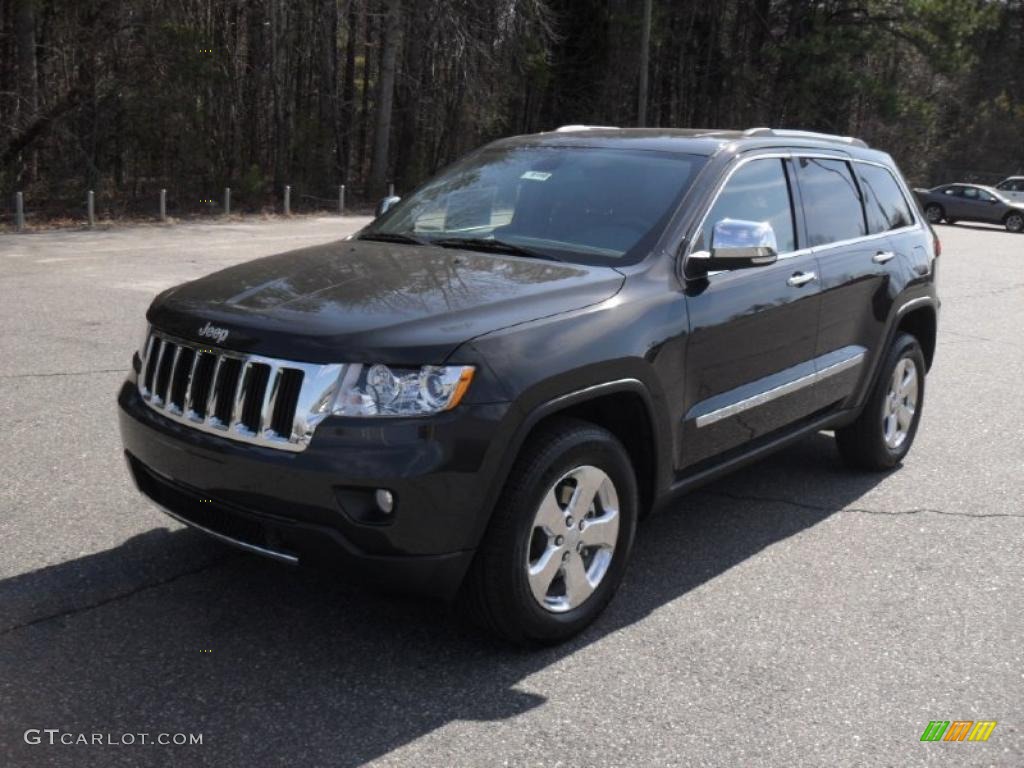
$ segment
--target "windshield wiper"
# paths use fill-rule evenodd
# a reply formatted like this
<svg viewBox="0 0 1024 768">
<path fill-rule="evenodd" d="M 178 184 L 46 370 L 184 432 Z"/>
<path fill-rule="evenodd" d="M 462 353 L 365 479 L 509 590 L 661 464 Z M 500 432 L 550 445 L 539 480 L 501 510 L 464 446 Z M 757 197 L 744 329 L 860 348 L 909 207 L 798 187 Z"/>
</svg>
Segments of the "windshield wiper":
<svg viewBox="0 0 1024 768">
<path fill-rule="evenodd" d="M 561 261 L 563 260 L 553 255 L 529 249 L 503 240 L 466 237 L 449 237 L 431 240 L 432 244 L 448 248 L 459 248 L 489 252 L 503 253 L 553 261 Z"/>
<path fill-rule="evenodd" d="M 427 239 L 400 233 L 373 232 L 359 235 L 357 239 L 362 240 L 389 242 L 418 245 L 426 245 L 430 243 Z"/>
</svg>

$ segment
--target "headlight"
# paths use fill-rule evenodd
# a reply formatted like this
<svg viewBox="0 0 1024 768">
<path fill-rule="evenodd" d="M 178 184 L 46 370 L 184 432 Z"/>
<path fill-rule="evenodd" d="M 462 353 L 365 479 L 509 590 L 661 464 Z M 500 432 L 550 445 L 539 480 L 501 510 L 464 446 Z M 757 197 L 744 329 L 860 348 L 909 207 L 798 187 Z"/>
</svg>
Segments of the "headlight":
<svg viewBox="0 0 1024 768">
<path fill-rule="evenodd" d="M 418 368 L 392 368 L 383 364 L 345 366 L 331 413 L 342 416 L 377 416 L 392 417 L 429 415 L 452 409 L 459 403 L 471 383 L 474 373 L 473 366 L 425 366 Z"/>
</svg>

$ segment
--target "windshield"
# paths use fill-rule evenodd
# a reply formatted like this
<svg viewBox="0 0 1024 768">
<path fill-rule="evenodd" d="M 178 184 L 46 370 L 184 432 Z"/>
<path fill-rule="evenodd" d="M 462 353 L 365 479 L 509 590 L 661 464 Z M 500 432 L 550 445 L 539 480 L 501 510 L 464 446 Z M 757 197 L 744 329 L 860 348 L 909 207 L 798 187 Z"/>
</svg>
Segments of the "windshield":
<svg viewBox="0 0 1024 768">
<path fill-rule="evenodd" d="M 475 247 L 497 252 L 499 246 L 508 253 L 592 264 L 623 264 L 639 261 L 655 242 L 664 225 L 706 159 L 701 156 L 654 151 L 577 147 L 533 147 L 485 148 L 456 163 L 396 205 L 364 231 L 361 236 L 399 236 L 410 242 L 433 242 L 454 247 Z"/>
</svg>

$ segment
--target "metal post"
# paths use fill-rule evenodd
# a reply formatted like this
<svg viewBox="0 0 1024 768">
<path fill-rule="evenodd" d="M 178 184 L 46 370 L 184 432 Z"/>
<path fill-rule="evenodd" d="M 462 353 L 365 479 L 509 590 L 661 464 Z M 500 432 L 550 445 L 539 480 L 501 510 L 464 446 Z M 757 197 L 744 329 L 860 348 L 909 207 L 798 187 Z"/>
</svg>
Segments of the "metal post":
<svg viewBox="0 0 1024 768">
<path fill-rule="evenodd" d="M 18 232 L 24 231 L 25 225 L 24 215 L 23 194 L 20 190 L 16 194 L 16 228 Z"/>
<path fill-rule="evenodd" d="M 89 189 L 87 196 L 87 207 L 89 226 L 94 228 L 95 222 L 94 191 Z"/>
<path fill-rule="evenodd" d="M 390 197 L 394 196 L 394 186 L 393 182 L 389 182 L 388 187 L 388 196 Z"/>
<path fill-rule="evenodd" d="M 159 213 L 161 221 L 166 221 L 166 189 L 162 187 L 160 191 L 159 206 Z"/>
<path fill-rule="evenodd" d="M 224 191 L 224 211 L 225 215 L 230 215 L 231 203 L 231 191 L 230 187 L 226 187 Z"/>
<path fill-rule="evenodd" d="M 289 216 L 291 213 L 290 206 L 291 188 L 289 184 L 284 187 L 284 215 Z"/>
<path fill-rule="evenodd" d="M 338 209 L 339 215 L 344 215 L 345 211 L 345 185 L 343 184 L 339 186 Z"/>
</svg>

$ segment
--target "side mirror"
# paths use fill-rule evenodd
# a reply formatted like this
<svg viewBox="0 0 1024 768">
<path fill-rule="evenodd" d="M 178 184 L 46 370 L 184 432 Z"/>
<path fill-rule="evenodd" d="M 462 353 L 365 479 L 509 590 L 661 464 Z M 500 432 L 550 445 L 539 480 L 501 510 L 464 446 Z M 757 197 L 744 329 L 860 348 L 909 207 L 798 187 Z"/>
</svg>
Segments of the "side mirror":
<svg viewBox="0 0 1024 768">
<path fill-rule="evenodd" d="M 696 259 L 705 272 L 714 271 L 742 269 L 770 265 L 777 261 L 777 243 L 774 231 L 770 223 L 741 220 L 724 219 L 717 222 L 712 230 L 710 251 L 698 251 L 690 254 L 690 259 Z"/>
<path fill-rule="evenodd" d="M 398 196 L 395 196 L 387 196 L 381 199 L 376 208 L 375 216 L 379 217 L 383 215 L 392 207 L 402 199 Z"/>
</svg>

